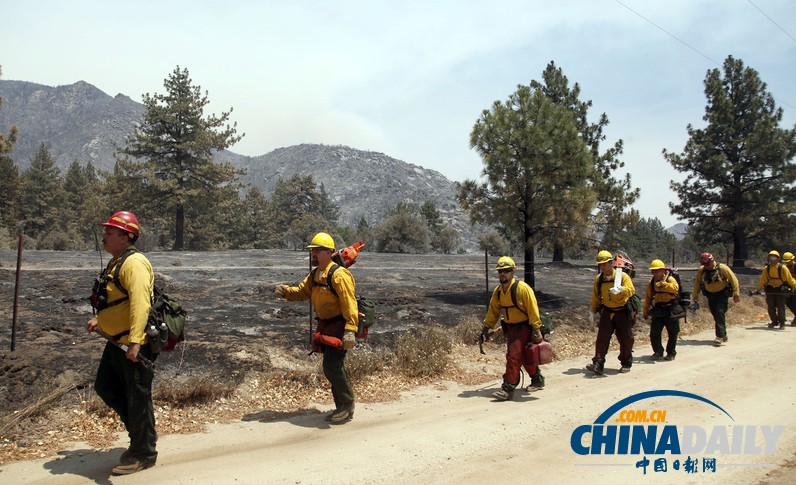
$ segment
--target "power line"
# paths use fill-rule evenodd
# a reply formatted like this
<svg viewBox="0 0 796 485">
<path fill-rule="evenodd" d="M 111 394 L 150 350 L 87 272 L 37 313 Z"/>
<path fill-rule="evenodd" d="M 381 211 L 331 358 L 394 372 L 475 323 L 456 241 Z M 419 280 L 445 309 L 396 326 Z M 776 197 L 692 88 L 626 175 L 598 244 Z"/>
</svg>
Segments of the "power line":
<svg viewBox="0 0 796 485">
<path fill-rule="evenodd" d="M 697 49 L 661 27 L 652 21 L 623 3 L 619 0 L 614 1 L 619 4 L 639 17 L 668 35 L 690 49 L 711 62 L 718 66 L 722 65 Z M 746 0 L 763 15 L 793 40 L 796 41 L 794 37 L 786 31 L 750 0 Z M 791 105 L 775 97 L 775 99 L 781 104 L 791 108 L 795 108 Z"/>
<path fill-rule="evenodd" d="M 685 46 L 716 65 L 721 66 L 721 64 L 717 62 L 708 56 L 671 33 L 661 27 L 651 20 L 645 17 L 620 1 L 618 0 L 614 0 L 619 4 L 636 15 L 660 30 Z"/>
<path fill-rule="evenodd" d="M 746 0 L 763 15 L 773 24 L 789 37 L 795 42 L 796 42 L 796 38 L 788 32 L 782 27 L 778 24 L 768 15 L 766 13 L 750 0 Z"/>
</svg>

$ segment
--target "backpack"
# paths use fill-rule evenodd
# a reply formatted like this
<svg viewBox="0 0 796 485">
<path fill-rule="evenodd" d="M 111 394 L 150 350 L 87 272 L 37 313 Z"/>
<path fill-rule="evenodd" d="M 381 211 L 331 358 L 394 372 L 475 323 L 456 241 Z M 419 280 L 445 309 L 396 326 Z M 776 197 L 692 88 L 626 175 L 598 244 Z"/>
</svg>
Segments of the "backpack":
<svg viewBox="0 0 796 485">
<path fill-rule="evenodd" d="M 178 302 L 163 292 L 162 288 L 154 285 L 149 316 L 147 322 L 146 330 L 152 352 L 172 351 L 177 343 L 184 341 L 184 329 L 187 313 Z M 129 300 L 128 292 L 121 282 L 119 275 L 122 265 L 131 254 L 138 252 L 136 248 L 129 248 L 123 252 L 111 275 L 107 267 L 96 280 L 90 301 L 97 312 L 101 310 Z M 106 284 L 111 281 L 125 296 L 107 304 Z M 113 337 L 118 338 L 130 332 L 128 331 Z"/>
<path fill-rule="evenodd" d="M 727 283 L 727 287 L 723 290 L 726 295 L 732 296 L 733 292 L 732 283 L 731 279 L 725 278 L 721 270 L 722 263 L 717 263 L 716 268 L 709 270 L 702 269 L 702 277 L 700 281 L 700 285 L 704 293 L 708 293 L 705 282 L 706 279 L 713 280 L 717 274 L 719 281 L 724 281 Z M 711 275 L 707 278 L 706 275 Z"/>
<path fill-rule="evenodd" d="M 674 298 L 671 306 L 660 307 L 660 312 L 656 315 L 655 311 L 659 307 L 653 307 L 651 311 L 653 317 L 657 318 L 662 317 L 667 317 L 673 319 L 677 319 L 686 318 L 686 312 L 685 308 L 690 304 L 690 293 L 683 291 L 679 275 L 676 269 L 672 269 L 669 274 L 678 284 L 678 295 Z M 654 278 L 651 278 L 649 284 L 653 299 L 656 292 L 654 285 Z"/>
<path fill-rule="evenodd" d="M 768 294 L 789 293 L 791 290 L 790 286 L 784 281 L 782 279 L 782 263 L 777 263 L 777 278 L 770 277 L 770 263 L 764 266 L 763 272 L 767 277 L 765 288 L 765 292 Z M 781 281 L 780 286 L 776 287 L 772 286 L 770 282 L 775 279 Z"/>
<path fill-rule="evenodd" d="M 634 294 L 627 300 L 626 306 L 634 322 L 637 314 L 643 311 L 643 302 L 635 291 Z M 600 293 L 600 285 L 605 284 L 613 284 L 614 280 L 605 280 L 602 274 L 600 274 L 595 281 L 594 286 L 594 291 L 598 296 Z"/>
<path fill-rule="evenodd" d="M 360 295 L 355 295 L 357 303 L 357 307 L 359 315 L 359 326 L 355 337 L 363 339 L 367 336 L 369 328 L 376 322 L 376 307 L 375 302 Z M 336 297 L 340 297 L 332 284 L 332 277 L 334 273 L 339 266 L 338 264 L 332 264 L 327 274 L 325 285 L 321 285 L 315 282 L 315 275 L 317 268 L 313 269 L 310 274 L 310 280 L 313 286 L 324 286 Z"/>
<path fill-rule="evenodd" d="M 553 326 L 552 319 L 548 313 L 539 310 L 541 323 L 541 332 L 543 337 L 553 333 Z M 517 299 L 517 288 L 520 280 L 515 280 L 510 289 L 510 293 L 513 306 L 509 308 L 516 308 L 528 317 L 528 313 L 524 311 L 519 307 Z M 493 296 L 496 296 L 501 286 L 497 286 L 494 291 Z"/>
</svg>

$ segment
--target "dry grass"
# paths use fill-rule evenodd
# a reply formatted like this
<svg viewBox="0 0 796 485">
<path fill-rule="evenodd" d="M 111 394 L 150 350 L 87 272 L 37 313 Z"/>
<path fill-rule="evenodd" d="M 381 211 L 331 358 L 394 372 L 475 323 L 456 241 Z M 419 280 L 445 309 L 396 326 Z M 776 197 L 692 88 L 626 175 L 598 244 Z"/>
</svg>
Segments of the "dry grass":
<svg viewBox="0 0 796 485">
<path fill-rule="evenodd" d="M 258 419 L 263 420 L 282 419 L 293 414 L 315 410 L 318 405 L 331 402 L 330 392 L 317 357 L 307 358 L 304 348 L 269 352 L 272 360 L 279 354 L 281 360 L 265 371 L 251 372 L 237 387 L 230 380 L 209 376 L 157 376 L 154 395 L 158 434 L 192 433 L 200 431 L 209 424 Z M 433 324 L 401 334 L 391 349 L 361 345 L 347 355 L 346 364 L 358 401 L 375 402 L 396 399 L 400 393 L 416 386 L 446 381 L 475 385 L 499 378 L 505 361 L 505 348 L 501 332 L 497 332 L 485 346 L 487 355 L 479 355 L 476 339 L 481 327 L 481 320 L 473 316 L 463 318 L 455 327 L 446 330 Z M 60 384 L 30 405 L 6 418 L 0 425 L 0 464 L 16 460 L 49 456 L 75 442 L 85 442 L 98 448 L 111 446 L 123 428 L 118 419 L 87 386 Z M 587 355 L 593 353 L 595 332 L 580 308 L 553 311 L 554 332 L 551 338 L 557 360 Z M 729 304 L 728 325 L 766 324 L 768 320 L 764 299 L 759 297 L 744 297 L 742 304 Z M 713 320 L 704 303 L 702 310 L 688 313 L 688 323 L 681 322 L 683 337 L 714 328 Z M 636 326 L 636 355 L 642 355 L 648 345 L 648 324 L 640 319 Z M 616 351 L 616 339 L 612 339 L 612 351 Z"/>
<path fill-rule="evenodd" d="M 442 327 L 429 325 L 418 329 L 413 329 L 403 333 L 397 338 L 395 352 L 397 365 L 400 372 L 409 377 L 427 377 L 440 375 L 446 370 L 449 364 L 452 344 L 449 334 Z"/>
<path fill-rule="evenodd" d="M 207 403 L 217 399 L 231 396 L 235 390 L 235 385 L 232 381 L 214 376 L 191 376 L 180 378 L 172 378 L 159 381 L 153 391 L 153 400 L 177 406 Z"/>
</svg>

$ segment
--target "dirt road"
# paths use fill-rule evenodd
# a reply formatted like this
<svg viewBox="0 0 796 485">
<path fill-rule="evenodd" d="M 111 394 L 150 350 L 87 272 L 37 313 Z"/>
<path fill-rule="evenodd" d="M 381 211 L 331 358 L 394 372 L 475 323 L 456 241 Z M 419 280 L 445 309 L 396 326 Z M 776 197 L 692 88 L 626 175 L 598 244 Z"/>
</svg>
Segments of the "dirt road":
<svg viewBox="0 0 796 485">
<path fill-rule="evenodd" d="M 656 483 L 795 483 L 792 465 L 796 443 L 796 393 L 792 373 L 796 327 L 777 332 L 759 326 L 730 328 L 729 344 L 717 349 L 710 344 L 712 333 L 695 334 L 681 341 L 676 362 L 649 361 L 646 347 L 638 349 L 631 373 L 619 375 L 615 352 L 609 355 L 606 377 L 592 377 L 583 370 L 586 358 L 558 361 L 546 367 L 547 389 L 533 393 L 520 392 L 513 402 L 496 403 L 489 397 L 499 384 L 497 380 L 480 388 L 466 388 L 448 382 L 416 390 L 391 403 L 361 404 L 352 423 L 330 428 L 317 413 L 289 417 L 282 420 L 260 421 L 255 414 L 233 424 L 216 426 L 199 435 L 168 435 L 159 441 L 160 458 L 156 467 L 129 477 L 107 477 L 126 443 L 121 437 L 116 448 L 98 452 L 84 446 L 41 460 L 11 463 L 0 468 L 0 481 L 8 484 L 31 483 L 180 483 L 499 483 L 531 480 L 538 483 L 643 483 L 647 480 Z M 686 455 L 645 455 L 650 461 L 645 473 L 635 465 L 644 455 L 575 455 L 569 442 L 576 427 L 593 423 L 599 415 L 617 401 L 640 392 L 667 389 L 691 393 L 711 401 L 725 411 L 691 398 L 665 396 L 639 401 L 622 409 L 666 411 L 666 423 L 681 431 L 685 425 L 704 428 L 716 448 L 740 446 L 740 437 L 730 437 L 730 442 L 712 441 L 716 429 L 749 434 L 750 427 L 758 426 L 754 446 L 765 446 L 760 426 L 785 426 L 772 454 L 723 454 L 710 449 L 688 456 L 697 459 L 696 474 L 685 471 Z M 716 458 L 716 472 L 703 471 L 703 458 Z M 654 460 L 667 458 L 667 472 L 654 471 Z M 683 462 L 677 471 L 674 467 L 675 458 Z M 607 422 L 611 425 L 619 415 L 617 411 Z"/>
</svg>

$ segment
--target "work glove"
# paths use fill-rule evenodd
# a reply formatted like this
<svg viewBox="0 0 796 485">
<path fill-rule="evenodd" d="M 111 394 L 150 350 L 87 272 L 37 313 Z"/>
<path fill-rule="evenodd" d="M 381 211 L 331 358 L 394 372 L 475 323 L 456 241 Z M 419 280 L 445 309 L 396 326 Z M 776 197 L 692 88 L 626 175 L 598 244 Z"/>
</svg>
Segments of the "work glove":
<svg viewBox="0 0 796 485">
<path fill-rule="evenodd" d="M 695 311 L 699 309 L 700 307 L 699 303 L 697 302 L 693 302 L 689 307 L 690 310 Z"/>
<path fill-rule="evenodd" d="M 281 285 L 277 285 L 274 291 L 274 295 L 279 298 L 285 297 L 284 296 L 288 287 L 288 286 L 284 284 L 279 284 Z"/>
<path fill-rule="evenodd" d="M 543 337 L 541 331 L 538 329 L 534 329 L 531 336 L 533 344 L 538 344 L 542 342 L 543 341 Z"/>
<path fill-rule="evenodd" d="M 351 350 L 355 347 L 356 343 L 355 337 L 355 333 L 351 331 L 345 331 L 343 339 L 343 350 Z"/>
<path fill-rule="evenodd" d="M 591 313 L 590 311 L 589 318 L 589 319 L 592 325 L 596 328 L 599 326 L 600 313 L 599 312 Z"/>
<path fill-rule="evenodd" d="M 478 340 L 480 344 L 481 343 L 485 342 L 488 338 L 490 329 L 484 326 L 479 334 Z"/>
<path fill-rule="evenodd" d="M 613 295 L 617 295 L 622 292 L 622 288 L 620 287 L 612 287 L 609 289 L 609 293 L 610 293 Z"/>
</svg>

